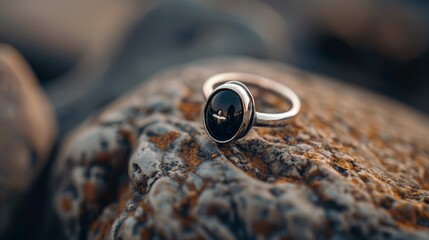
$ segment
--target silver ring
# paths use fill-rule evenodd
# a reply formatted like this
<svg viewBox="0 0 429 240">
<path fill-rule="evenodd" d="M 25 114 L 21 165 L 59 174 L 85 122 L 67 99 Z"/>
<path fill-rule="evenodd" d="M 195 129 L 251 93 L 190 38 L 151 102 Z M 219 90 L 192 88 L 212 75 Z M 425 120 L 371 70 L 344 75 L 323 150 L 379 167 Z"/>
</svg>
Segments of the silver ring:
<svg viewBox="0 0 429 240">
<path fill-rule="evenodd" d="M 298 115 L 301 107 L 301 103 L 298 96 L 290 89 L 284 85 L 271 79 L 252 74 L 231 72 L 218 74 L 211 77 L 206 80 L 203 86 L 203 91 L 206 102 L 203 114 L 203 123 L 206 131 L 210 138 L 219 143 L 227 143 L 245 136 L 253 126 L 272 127 L 277 127 L 286 125 L 292 118 Z M 291 107 L 287 112 L 273 113 L 262 113 L 255 110 L 254 98 L 244 83 L 270 91 L 282 97 L 291 103 Z M 219 86 L 214 89 L 218 84 Z"/>
</svg>

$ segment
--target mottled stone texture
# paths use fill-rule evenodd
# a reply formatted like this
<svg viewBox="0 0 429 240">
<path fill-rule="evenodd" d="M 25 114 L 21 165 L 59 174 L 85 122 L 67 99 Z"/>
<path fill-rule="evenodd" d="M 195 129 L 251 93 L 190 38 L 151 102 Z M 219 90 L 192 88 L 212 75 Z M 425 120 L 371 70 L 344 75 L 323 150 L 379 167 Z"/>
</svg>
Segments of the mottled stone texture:
<svg viewBox="0 0 429 240">
<path fill-rule="evenodd" d="M 42 89 L 40 88 L 36 79 L 26 62 L 16 50 L 9 46 L 0 44 L 0 234 L 14 219 L 18 201 L 21 195 L 27 191 L 34 180 L 44 166 L 49 155 L 52 147 L 56 132 L 56 124 L 53 112 Z"/>
<path fill-rule="evenodd" d="M 225 239 L 249 238 L 254 239 L 270 238 L 327 239 L 374 237 L 378 239 L 424 239 L 429 237 L 429 132 L 428 119 L 397 103 L 358 89 L 273 62 L 265 62 L 249 59 L 214 59 L 172 69 L 153 77 L 151 81 L 120 99 L 100 113 L 92 117 L 70 136 L 63 147 L 54 172 L 56 210 L 70 238 L 143 239 L 147 238 L 188 239 L 202 238 Z M 302 114 L 288 126 L 280 128 L 255 128 L 244 138 L 232 144 L 218 145 L 209 139 L 203 129 L 201 111 L 204 105 L 201 88 L 204 80 L 211 75 L 227 71 L 238 71 L 258 74 L 278 80 L 296 91 L 303 101 Z M 258 109 L 273 111 L 289 107 L 275 96 L 253 89 Z"/>
</svg>

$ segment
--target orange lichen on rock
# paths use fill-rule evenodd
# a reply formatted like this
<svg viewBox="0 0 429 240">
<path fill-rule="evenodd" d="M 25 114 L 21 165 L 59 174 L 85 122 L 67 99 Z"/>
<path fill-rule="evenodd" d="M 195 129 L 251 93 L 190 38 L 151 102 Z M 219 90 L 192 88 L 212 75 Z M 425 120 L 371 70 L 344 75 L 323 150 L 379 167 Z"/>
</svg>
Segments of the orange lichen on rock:
<svg viewBox="0 0 429 240">
<path fill-rule="evenodd" d="M 182 97 L 178 106 L 178 108 L 186 120 L 197 120 L 197 119 L 200 115 L 202 110 L 203 104 L 201 101 L 195 100 L 194 90 L 193 92 L 192 87 L 193 86 L 185 86 L 183 89 Z"/>
<path fill-rule="evenodd" d="M 179 109 L 182 113 L 185 119 L 188 120 L 195 120 L 200 116 L 202 107 L 202 103 L 189 100 L 190 99 L 184 99 L 179 105 Z"/>
<path fill-rule="evenodd" d="M 272 183 L 275 184 L 290 183 L 299 184 L 299 185 L 303 184 L 301 179 L 298 179 L 290 177 L 282 177 L 280 178 L 279 178 Z"/>
<path fill-rule="evenodd" d="M 140 238 L 140 239 L 144 240 L 151 239 L 152 234 L 152 230 L 147 228 L 141 228 L 139 232 Z"/>
<path fill-rule="evenodd" d="M 71 198 L 66 196 L 67 197 L 64 197 L 61 201 L 61 207 L 65 212 L 69 212 L 72 208 L 73 207 L 72 205 L 73 203 Z"/>
<path fill-rule="evenodd" d="M 89 182 L 89 181 L 84 184 L 84 195 L 85 201 L 89 203 L 93 202 L 97 200 L 96 186 L 93 182 Z"/>
<path fill-rule="evenodd" d="M 150 137 L 149 141 L 155 144 L 155 146 L 164 151 L 166 151 L 174 140 L 176 140 L 180 135 L 178 132 L 172 131 L 161 135 Z"/>
<path fill-rule="evenodd" d="M 249 174 L 252 175 L 257 178 L 260 179 L 266 180 L 268 175 L 268 170 L 267 163 L 263 160 L 263 156 L 258 156 L 252 155 L 254 156 L 249 155 L 248 157 L 250 162 L 249 164 L 250 164 L 252 171 L 245 171 Z"/>
<path fill-rule="evenodd" d="M 189 171 L 192 171 L 203 162 L 199 155 L 199 146 L 191 139 L 190 139 L 183 141 L 181 151 L 181 155 L 185 163 L 188 165 Z"/>
</svg>

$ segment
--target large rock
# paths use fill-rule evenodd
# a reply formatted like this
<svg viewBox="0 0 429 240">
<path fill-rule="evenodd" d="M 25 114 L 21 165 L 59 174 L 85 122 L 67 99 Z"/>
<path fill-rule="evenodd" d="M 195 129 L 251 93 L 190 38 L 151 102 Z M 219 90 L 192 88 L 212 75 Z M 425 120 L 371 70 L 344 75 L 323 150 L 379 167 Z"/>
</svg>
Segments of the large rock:
<svg viewBox="0 0 429 240">
<path fill-rule="evenodd" d="M 426 138 L 429 134 L 428 119 L 397 103 L 361 90 L 273 62 L 265 62 L 248 59 L 215 59 L 176 68 L 153 77 L 151 81 L 120 99 L 99 114 L 95 115 L 71 134 L 62 149 L 54 171 L 55 194 L 54 205 L 69 238 L 127 239 L 156 238 L 182 239 L 207 238 L 224 239 L 247 238 L 274 238 L 319 239 L 332 238 L 423 239 L 429 237 L 429 144 Z M 255 128 L 244 138 L 232 144 L 217 145 L 207 137 L 201 122 L 201 110 L 204 103 L 201 89 L 203 81 L 214 73 L 235 71 L 255 73 L 275 79 L 286 84 L 297 92 L 303 103 L 302 114 L 288 126 L 281 128 Z M 283 102 L 262 91 L 256 91 L 257 106 L 268 111 L 287 107 Z"/>
<path fill-rule="evenodd" d="M 2 232 L 15 216 L 16 208 L 20 196 L 27 191 L 32 184 L 40 171 L 46 163 L 52 147 L 56 132 L 56 122 L 51 108 L 43 92 L 33 74 L 25 61 L 14 49 L 8 46 L 0 44 L 0 232 Z"/>
</svg>

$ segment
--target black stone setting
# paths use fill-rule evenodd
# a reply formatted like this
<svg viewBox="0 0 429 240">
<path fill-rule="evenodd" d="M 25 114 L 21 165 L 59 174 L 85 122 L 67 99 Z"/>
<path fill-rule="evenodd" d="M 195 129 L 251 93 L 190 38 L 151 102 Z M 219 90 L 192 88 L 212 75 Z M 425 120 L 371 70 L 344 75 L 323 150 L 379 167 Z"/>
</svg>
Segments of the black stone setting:
<svg viewBox="0 0 429 240">
<path fill-rule="evenodd" d="M 243 121 L 243 116 L 244 114 L 242 101 L 239 95 L 235 92 L 231 90 L 225 89 L 220 89 L 213 93 L 208 100 L 204 112 L 204 119 L 207 131 L 209 135 L 213 138 L 218 141 L 228 141 L 235 137 L 241 126 Z"/>
</svg>

